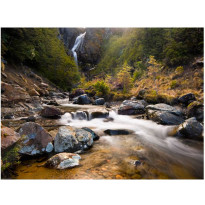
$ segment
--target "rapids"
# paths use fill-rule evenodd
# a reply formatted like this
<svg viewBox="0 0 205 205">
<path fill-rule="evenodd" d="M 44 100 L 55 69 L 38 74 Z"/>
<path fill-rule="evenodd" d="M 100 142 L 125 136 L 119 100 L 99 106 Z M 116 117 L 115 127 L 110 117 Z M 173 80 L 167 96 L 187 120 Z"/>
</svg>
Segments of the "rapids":
<svg viewBox="0 0 205 205">
<path fill-rule="evenodd" d="M 105 122 L 103 118 L 90 119 L 88 115 L 84 120 L 77 119 L 77 115 L 66 112 L 59 120 L 59 124 L 64 125 L 68 125 L 79 128 L 88 127 L 100 135 L 100 140 L 94 142 L 94 144 L 92 148 L 83 154 L 81 154 L 82 160 L 80 163 L 82 166 L 66 170 L 53 170 L 45 168 L 41 166 L 45 161 L 38 162 L 30 160 L 26 162 L 26 165 L 20 165 L 17 172 L 18 174 L 18 178 L 53 178 L 57 179 L 61 178 L 72 179 L 113 179 L 117 178 L 132 179 L 145 179 L 180 178 L 184 179 L 189 178 L 203 178 L 203 143 L 190 140 L 181 140 L 169 135 L 170 132 L 173 128 L 173 126 L 167 126 L 159 125 L 154 122 L 146 120 L 138 119 L 134 116 L 119 115 L 113 110 L 109 112 L 109 117 L 113 119 L 112 121 Z M 88 110 L 96 109 L 97 106 L 93 106 L 87 105 L 83 106 L 68 104 L 63 107 L 71 111 L 84 111 L 89 114 Z M 132 131 L 132 133 L 128 135 L 121 135 L 109 136 L 103 132 L 108 129 L 115 130 L 122 129 Z M 137 160 L 140 164 L 136 166 L 132 164 Z"/>
</svg>

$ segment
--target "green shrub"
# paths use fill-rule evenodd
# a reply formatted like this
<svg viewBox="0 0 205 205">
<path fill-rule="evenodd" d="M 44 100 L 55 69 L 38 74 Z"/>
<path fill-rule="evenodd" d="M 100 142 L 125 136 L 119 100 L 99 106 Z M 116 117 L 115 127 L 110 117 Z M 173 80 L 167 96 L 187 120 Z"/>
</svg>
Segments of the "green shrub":
<svg viewBox="0 0 205 205">
<path fill-rule="evenodd" d="M 106 81 L 100 80 L 102 81 L 98 81 L 93 85 L 95 92 L 96 90 L 96 95 L 100 97 L 108 95 L 108 94 L 110 90 L 109 86 L 107 86 L 109 85 L 104 82 Z"/>
<path fill-rule="evenodd" d="M 184 70 L 183 66 L 178 66 L 175 71 L 175 73 L 180 75 L 181 74 L 185 71 Z"/>
</svg>

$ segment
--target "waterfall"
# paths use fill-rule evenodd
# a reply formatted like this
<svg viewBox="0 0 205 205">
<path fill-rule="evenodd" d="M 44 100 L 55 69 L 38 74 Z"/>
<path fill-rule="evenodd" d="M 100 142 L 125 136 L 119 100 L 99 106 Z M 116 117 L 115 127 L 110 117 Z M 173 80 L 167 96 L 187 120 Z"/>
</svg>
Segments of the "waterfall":
<svg viewBox="0 0 205 205">
<path fill-rule="evenodd" d="M 83 33 L 78 36 L 77 37 L 74 44 L 73 48 L 71 50 L 73 54 L 74 59 L 77 66 L 78 66 L 78 62 L 77 55 L 76 51 L 80 50 L 82 47 L 84 39 L 86 34 L 86 33 L 87 32 Z"/>
</svg>

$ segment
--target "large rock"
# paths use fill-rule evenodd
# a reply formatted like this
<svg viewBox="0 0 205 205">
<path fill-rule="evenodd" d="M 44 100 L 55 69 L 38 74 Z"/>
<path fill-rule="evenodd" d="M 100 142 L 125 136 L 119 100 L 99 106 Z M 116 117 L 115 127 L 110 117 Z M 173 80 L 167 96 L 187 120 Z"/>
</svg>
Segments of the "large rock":
<svg viewBox="0 0 205 205">
<path fill-rule="evenodd" d="M 183 113 L 178 109 L 176 109 L 176 108 L 166 104 L 160 103 L 161 104 L 152 105 L 148 105 L 146 108 L 146 112 L 148 119 L 150 119 L 160 124 L 167 125 L 178 125 L 184 122 L 183 115 Z"/>
<path fill-rule="evenodd" d="M 187 106 L 187 105 L 196 100 L 195 95 L 191 93 L 189 93 L 187 94 L 182 96 L 178 99 L 180 103 L 181 103 Z"/>
<path fill-rule="evenodd" d="M 145 113 L 145 106 L 147 105 L 145 101 L 143 100 L 133 101 L 129 100 L 125 100 L 120 106 L 118 110 L 118 114 L 125 115 L 132 115 L 141 114 Z"/>
<path fill-rule="evenodd" d="M 4 150 L 13 145 L 22 137 L 16 132 L 12 129 L 7 127 L 2 127 L 1 130 L 1 149 Z"/>
<path fill-rule="evenodd" d="M 14 102 L 26 101 L 31 99 L 30 95 L 26 92 L 26 90 L 17 85 L 10 84 L 2 82 L 1 85 L 1 90 L 3 94 L 6 98 L 7 102 L 11 101 Z"/>
<path fill-rule="evenodd" d="M 79 165 L 79 159 L 81 159 L 81 158 L 78 154 L 68 153 L 61 153 L 54 155 L 54 156 L 47 160 L 46 164 L 45 162 L 45 167 L 51 168 L 60 169 L 72 168 Z"/>
<path fill-rule="evenodd" d="M 104 98 L 99 98 L 95 100 L 93 104 L 96 105 L 104 105 L 105 103 L 105 102 Z"/>
<path fill-rule="evenodd" d="M 49 118 L 57 119 L 60 118 L 61 115 L 63 114 L 60 109 L 53 107 L 46 106 L 41 112 L 40 114 L 42 117 Z"/>
<path fill-rule="evenodd" d="M 194 117 L 196 117 L 197 120 L 201 122 L 203 121 L 204 115 L 204 107 L 202 103 L 195 101 L 191 103 L 190 103 L 187 108 L 187 114 L 189 118 Z"/>
<path fill-rule="evenodd" d="M 85 127 L 81 128 L 91 133 L 92 135 L 93 140 L 95 141 L 99 139 L 100 137 L 93 131 L 89 128 Z"/>
<path fill-rule="evenodd" d="M 177 130 L 177 135 L 180 136 L 187 138 L 196 139 L 202 139 L 203 127 L 203 125 L 199 122 L 197 121 L 195 117 L 194 117 L 187 119 L 185 122 L 180 125 L 179 126 Z"/>
<path fill-rule="evenodd" d="M 103 108 L 99 109 L 101 108 L 97 109 L 88 110 L 89 114 L 89 118 L 90 120 L 96 118 L 107 118 L 109 116 L 109 112 L 105 109 Z"/>
<path fill-rule="evenodd" d="M 31 155 L 42 154 L 47 152 L 51 152 L 53 149 L 52 138 L 48 132 L 42 127 L 38 124 L 33 122 L 28 122 L 24 124 L 23 124 L 20 129 L 19 132 L 22 138 L 20 153 L 22 154 Z"/>
<path fill-rule="evenodd" d="M 91 133 L 83 129 L 74 128 L 69 126 L 62 126 L 64 127 L 60 127 L 56 136 L 54 140 L 54 146 L 55 152 L 74 152 L 87 149 L 91 147 L 93 143 L 93 137 Z"/>
<path fill-rule="evenodd" d="M 86 104 L 90 104 L 91 102 L 90 98 L 86 95 L 88 94 L 82 94 L 84 95 L 80 95 L 79 97 L 74 98 L 74 102 L 72 103 L 77 104 L 83 104 L 81 105 Z"/>
</svg>

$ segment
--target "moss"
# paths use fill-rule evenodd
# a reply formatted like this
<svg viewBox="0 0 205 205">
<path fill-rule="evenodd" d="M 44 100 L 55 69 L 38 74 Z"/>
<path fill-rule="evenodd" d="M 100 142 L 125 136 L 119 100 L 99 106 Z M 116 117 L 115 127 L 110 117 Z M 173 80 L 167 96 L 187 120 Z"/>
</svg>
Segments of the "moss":
<svg viewBox="0 0 205 205">
<path fill-rule="evenodd" d="M 9 168 L 10 168 L 18 164 L 19 164 L 20 155 L 19 154 L 20 146 L 17 144 L 16 144 L 11 147 L 3 151 L 2 152 L 2 161 L 3 163 L 2 168 L 2 172 L 3 172 Z"/>
<path fill-rule="evenodd" d="M 199 103 L 201 102 L 195 101 L 191 103 L 186 107 L 189 109 L 189 110 L 197 106 L 201 106 L 203 104 Z"/>
<path fill-rule="evenodd" d="M 175 71 L 177 75 L 178 73 L 179 75 L 183 73 L 184 71 L 184 70 L 183 66 L 178 66 Z"/>
</svg>

